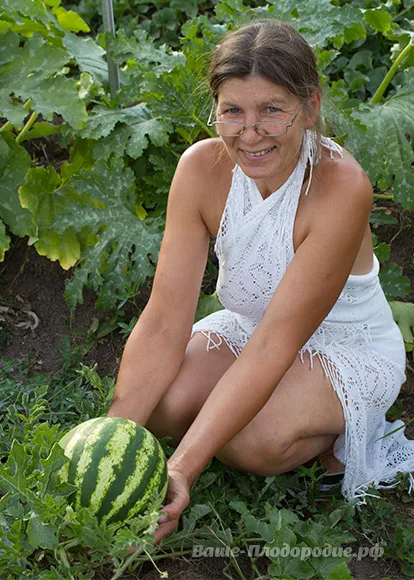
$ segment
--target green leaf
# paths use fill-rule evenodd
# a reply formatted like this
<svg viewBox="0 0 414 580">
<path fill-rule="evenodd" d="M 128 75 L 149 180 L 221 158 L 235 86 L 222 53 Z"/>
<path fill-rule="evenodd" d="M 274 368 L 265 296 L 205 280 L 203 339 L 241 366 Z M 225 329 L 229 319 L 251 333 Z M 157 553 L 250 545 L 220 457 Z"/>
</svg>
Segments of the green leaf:
<svg viewBox="0 0 414 580">
<path fill-rule="evenodd" d="M 370 26 L 374 30 L 379 31 L 384 34 L 388 32 L 391 27 L 392 23 L 392 17 L 390 13 L 380 8 L 376 8 L 364 11 L 364 20 L 366 24 Z"/>
<path fill-rule="evenodd" d="M 380 262 L 384 262 L 390 259 L 390 251 L 391 247 L 390 244 L 385 243 L 381 243 L 375 247 L 374 250 L 376 256 Z"/>
<path fill-rule="evenodd" d="M 383 210 L 379 211 L 371 212 L 370 218 L 370 222 L 373 227 L 378 227 L 376 226 L 381 225 L 388 224 L 386 225 L 394 224 L 398 223 L 398 219 L 393 216 L 389 210 Z"/>
<path fill-rule="evenodd" d="M 346 562 L 341 562 L 328 572 L 323 578 L 327 580 L 352 580 L 353 578 L 347 565 Z"/>
<path fill-rule="evenodd" d="M 0 109 L 4 108 L 3 102 L 10 109 L 10 96 L 18 97 L 23 100 L 32 99 L 32 109 L 51 121 L 54 113 L 60 113 L 73 128 L 78 129 L 83 127 L 87 118 L 86 107 L 78 95 L 75 79 L 62 76 L 56 76 L 70 59 L 69 53 L 64 49 L 48 45 L 44 39 L 37 37 L 28 39 L 23 48 L 19 46 L 19 38 L 11 32 L 6 35 L 6 43 L 0 43 L 0 76 L 3 86 L 8 88 L 0 90 Z"/>
<path fill-rule="evenodd" d="M 44 524 L 36 513 L 32 512 L 28 523 L 27 530 L 28 540 L 34 549 L 42 548 L 47 549 L 54 549 L 58 546 L 57 528 L 48 524 Z"/>
<path fill-rule="evenodd" d="M 214 294 L 209 295 L 203 294 L 205 293 L 200 293 L 199 299 L 194 322 L 197 322 L 208 315 L 212 313 L 223 309 L 216 292 L 212 293 Z"/>
<path fill-rule="evenodd" d="M 76 13 L 71 10 L 67 11 L 62 7 L 53 8 L 53 14 L 55 14 L 61 27 L 66 30 L 74 32 L 90 32 L 90 29 L 86 22 Z"/>
<path fill-rule="evenodd" d="M 33 500 L 34 495 L 30 490 L 30 484 L 37 475 L 31 468 L 31 457 L 27 454 L 23 445 L 14 440 L 12 444 L 9 456 L 6 464 L 0 463 L 0 489 L 12 495 L 16 495 L 22 499 L 29 500 Z"/>
<path fill-rule="evenodd" d="M 24 106 L 21 102 L 15 101 L 9 99 L 9 92 L 5 90 L 0 89 L 0 112 L 1 116 L 7 119 L 16 127 L 21 127 L 28 113 Z"/>
<path fill-rule="evenodd" d="M 19 47 L 19 37 L 10 31 L 2 40 L 5 41 L 0 44 L 0 68 L 2 83 L 8 88 L 10 93 L 15 91 L 13 86 L 26 81 L 35 73 L 42 73 L 43 78 L 56 73 L 68 62 L 69 56 L 66 50 L 50 45 L 42 38 L 37 37 L 28 39 L 25 43 L 23 47 Z"/>
<path fill-rule="evenodd" d="M 63 39 L 63 44 L 73 58 L 75 59 L 78 66 L 81 71 L 90 73 L 96 82 L 108 84 L 108 71 L 106 61 L 104 57 L 106 51 L 98 45 L 92 38 L 82 38 L 68 32 Z"/>
<path fill-rule="evenodd" d="M 391 308 L 393 316 L 395 321 L 398 325 L 400 329 L 402 335 L 405 342 L 409 344 L 414 344 L 414 303 L 394 301 L 390 301 L 389 304 Z"/>
<path fill-rule="evenodd" d="M 30 131 L 28 131 L 25 137 L 19 141 L 22 143 L 28 140 L 45 137 L 59 133 L 63 127 L 60 125 L 54 125 L 50 123 L 46 122 L 37 122 Z"/>
<path fill-rule="evenodd" d="M 59 233 L 50 227 L 56 215 L 63 211 L 66 204 L 70 203 L 73 192 L 67 189 L 55 194 L 55 190 L 61 185 L 61 179 L 52 166 L 45 169 L 40 167 L 31 168 L 27 174 L 25 183 L 19 190 L 20 198 L 22 206 L 30 210 L 35 228 L 35 233 L 29 243 L 34 243 L 39 254 L 48 256 L 53 261 L 58 259 L 64 270 L 72 267 L 80 257 L 80 246 L 75 232 L 69 229 Z"/>
<path fill-rule="evenodd" d="M 165 123 L 153 117 L 152 113 L 145 104 L 139 104 L 132 107 L 123 109 L 113 109 L 102 106 L 97 106 L 89 117 L 87 125 L 81 133 L 82 137 L 91 138 L 97 140 L 110 134 L 118 123 L 123 124 L 118 129 L 115 135 L 111 135 L 111 139 L 103 144 L 106 154 L 102 149 L 98 151 L 98 157 L 107 156 L 111 152 L 120 154 L 121 148 L 125 149 L 132 158 L 138 158 L 148 146 L 150 141 L 157 146 L 164 145 L 168 140 L 168 134 L 165 129 Z"/>
<path fill-rule="evenodd" d="M 57 215 L 52 225 L 59 234 L 70 228 L 80 234 L 86 231 L 99 239 L 93 247 L 86 248 L 81 257 L 81 266 L 75 272 L 73 278 L 67 283 L 66 300 L 73 306 L 82 301 L 82 290 L 85 285 L 100 293 L 99 304 L 104 308 L 109 308 L 129 293 L 128 288 L 138 286 L 144 282 L 147 277 L 153 275 L 154 267 L 150 264 L 157 261 L 162 234 L 156 226 L 149 227 L 145 221 L 140 221 L 132 211 L 127 207 L 126 200 L 132 196 L 134 191 L 134 176 L 131 170 L 124 167 L 123 158 L 114 158 L 109 165 L 105 160 L 97 160 L 91 170 L 82 170 L 71 178 L 70 185 L 78 194 L 79 200 L 75 200 L 66 207 L 61 215 Z M 80 211 L 79 201 L 83 200 L 84 208 Z"/>
<path fill-rule="evenodd" d="M 322 48 L 333 42 L 335 48 L 340 49 L 344 43 L 349 43 L 366 37 L 366 32 L 361 20 L 361 14 L 360 9 L 349 4 L 342 6 L 333 6 L 329 0 L 322 0 L 315 3 L 315 0 L 306 0 L 299 3 L 292 0 L 282 3 L 277 0 L 271 0 L 271 4 L 275 6 L 274 16 L 287 21 L 299 31 L 312 46 Z"/>
<path fill-rule="evenodd" d="M 166 46 L 157 47 L 154 43 L 143 30 L 138 29 L 134 31 L 134 35 L 128 38 L 123 30 L 117 31 L 117 36 L 110 41 L 111 54 L 115 60 L 127 70 L 130 67 L 134 75 L 135 81 L 142 71 L 149 70 L 158 77 L 164 72 L 170 73 L 175 67 L 186 64 L 186 56 L 181 52 L 173 51 Z"/>
<path fill-rule="evenodd" d="M 5 225 L 0 219 L 0 261 L 3 261 L 6 252 L 10 247 L 10 237 L 6 234 L 6 230 Z"/>
<path fill-rule="evenodd" d="M 41 0 L 2 0 L 2 9 L 7 11 L 9 13 L 13 14 L 26 16 L 33 20 L 39 20 L 43 22 L 48 22 L 49 18 L 48 17 L 46 8 L 44 4 Z"/>
<path fill-rule="evenodd" d="M 33 233 L 33 227 L 30 212 L 22 207 L 19 199 L 18 192 L 19 187 L 24 183 L 25 177 L 30 166 L 31 160 L 29 155 L 24 148 L 16 144 L 12 136 L 2 133 L 0 136 L 0 217 L 8 226 L 13 234 L 22 237 Z"/>
<path fill-rule="evenodd" d="M 407 84 L 397 91 L 395 95 L 383 104 L 373 105 L 362 105 L 351 113 L 352 118 L 356 119 L 369 128 L 369 139 L 360 140 L 358 150 L 354 153 L 374 184 L 386 179 L 386 183 L 392 184 L 395 192 L 395 200 L 400 202 L 406 209 L 414 210 L 414 173 L 412 169 L 414 161 L 414 117 L 412 113 L 414 106 L 414 69 L 407 76 Z"/>
<path fill-rule="evenodd" d="M 388 300 L 392 300 L 399 297 L 405 297 L 410 293 L 411 289 L 410 279 L 402 275 L 402 269 L 395 264 L 389 264 L 381 268 L 379 275 L 381 285 Z"/>
</svg>

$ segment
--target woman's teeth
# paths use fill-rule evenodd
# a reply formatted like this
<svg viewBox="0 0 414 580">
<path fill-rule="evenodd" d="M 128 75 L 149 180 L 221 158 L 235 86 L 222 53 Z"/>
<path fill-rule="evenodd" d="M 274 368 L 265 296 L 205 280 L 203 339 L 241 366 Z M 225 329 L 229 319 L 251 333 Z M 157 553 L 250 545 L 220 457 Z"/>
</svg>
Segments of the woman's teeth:
<svg viewBox="0 0 414 580">
<path fill-rule="evenodd" d="M 264 155 L 274 149 L 274 146 L 271 147 L 265 150 L 254 153 L 252 152 L 244 151 L 244 153 L 248 156 L 255 157 L 259 157 Z"/>
</svg>

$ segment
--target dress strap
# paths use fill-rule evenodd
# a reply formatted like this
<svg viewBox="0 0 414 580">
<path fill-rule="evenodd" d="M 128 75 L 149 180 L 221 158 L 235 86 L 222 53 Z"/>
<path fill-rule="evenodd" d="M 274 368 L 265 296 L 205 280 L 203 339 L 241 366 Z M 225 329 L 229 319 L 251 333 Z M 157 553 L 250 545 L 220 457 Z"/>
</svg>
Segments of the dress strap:
<svg viewBox="0 0 414 580">
<path fill-rule="evenodd" d="M 307 186 L 304 196 L 308 194 L 311 184 L 313 173 L 313 167 L 319 163 L 320 157 L 319 149 L 317 143 L 318 136 L 316 132 L 311 130 L 306 130 L 303 141 L 303 149 L 304 157 L 308 160 L 310 172 Z M 343 157 L 343 151 L 342 147 L 329 138 L 321 135 L 320 140 L 320 145 L 330 151 L 330 157 L 333 158 L 333 153 L 337 153 L 341 157 Z"/>
</svg>

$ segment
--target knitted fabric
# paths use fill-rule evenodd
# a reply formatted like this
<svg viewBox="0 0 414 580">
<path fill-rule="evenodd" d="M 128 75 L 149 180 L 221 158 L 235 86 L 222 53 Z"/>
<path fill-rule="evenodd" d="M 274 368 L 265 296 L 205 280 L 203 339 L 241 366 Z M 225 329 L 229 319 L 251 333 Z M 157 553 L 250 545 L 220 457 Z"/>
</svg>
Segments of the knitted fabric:
<svg viewBox="0 0 414 580">
<path fill-rule="evenodd" d="M 347 431 L 335 440 L 334 455 L 346 465 L 342 493 L 347 499 L 358 498 L 361 504 L 371 483 L 377 487 L 392 483 L 398 472 L 414 472 L 414 441 L 406 440 L 403 421 L 387 422 L 384 415 L 395 400 L 405 379 L 405 350 L 402 337 L 379 282 L 379 262 L 374 254 L 372 269 L 366 274 L 349 276 L 336 303 L 319 327 L 299 351 L 302 363 L 305 350 L 310 356 L 310 367 L 313 368 L 313 359 L 316 355 L 342 404 Z M 297 165 L 284 184 L 264 200 L 254 181 L 245 175 L 239 166 L 234 167 L 232 181 L 215 244 L 215 251 L 219 261 L 217 293 L 224 309 L 208 316 L 193 325 L 193 333 L 202 332 L 207 338 L 207 351 L 220 347 L 224 341 L 237 358 L 260 322 L 273 294 L 294 256 L 293 231 L 295 218 L 306 168 L 309 162 L 311 171 L 315 162 L 314 133 L 306 131 Z M 331 158 L 334 153 L 342 155 L 342 149 L 330 139 L 322 137 L 321 146 L 330 150 Z M 399 427 L 398 431 L 384 438 L 389 433 Z"/>
</svg>

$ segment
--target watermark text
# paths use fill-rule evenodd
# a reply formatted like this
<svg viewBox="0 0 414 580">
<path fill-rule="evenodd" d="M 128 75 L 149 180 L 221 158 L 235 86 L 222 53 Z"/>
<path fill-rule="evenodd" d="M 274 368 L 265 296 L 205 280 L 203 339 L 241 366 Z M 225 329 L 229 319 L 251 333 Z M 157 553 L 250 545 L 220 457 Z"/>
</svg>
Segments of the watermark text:
<svg viewBox="0 0 414 580">
<path fill-rule="evenodd" d="M 267 557 L 271 559 L 282 558 L 288 558 L 297 559 L 304 561 L 313 557 L 336 558 L 350 557 L 355 558 L 359 561 L 365 558 L 370 558 L 376 561 L 384 555 L 384 547 L 378 543 L 371 546 L 359 546 L 358 548 L 326 545 L 322 547 L 318 546 L 289 546 L 286 542 L 281 546 L 266 546 L 253 544 L 245 548 L 235 547 L 224 547 L 197 545 L 193 545 L 192 556 L 195 557 L 236 558 L 247 554 L 250 558 Z"/>
</svg>

